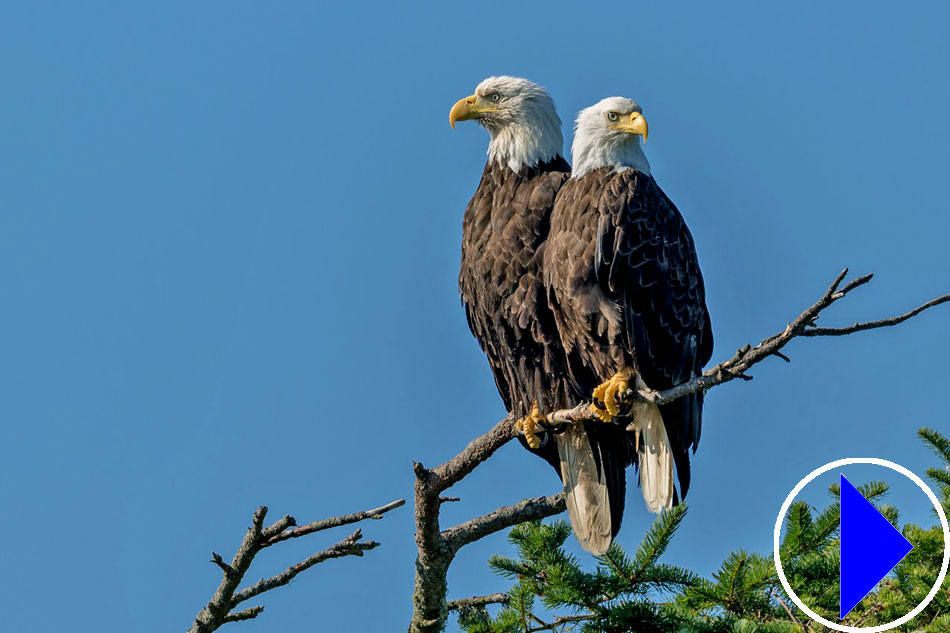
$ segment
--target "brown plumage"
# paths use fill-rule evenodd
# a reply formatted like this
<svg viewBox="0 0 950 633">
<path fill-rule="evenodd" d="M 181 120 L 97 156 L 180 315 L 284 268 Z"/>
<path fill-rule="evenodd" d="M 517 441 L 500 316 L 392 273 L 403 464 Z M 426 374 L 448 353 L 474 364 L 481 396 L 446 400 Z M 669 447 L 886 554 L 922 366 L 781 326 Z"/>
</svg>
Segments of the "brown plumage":
<svg viewBox="0 0 950 633">
<path fill-rule="evenodd" d="M 555 316 L 551 308 L 542 268 L 555 200 L 569 176 L 569 164 L 558 155 L 553 161 L 541 162 L 535 167 L 522 166 L 518 172 L 489 160 L 477 189 L 466 210 L 463 222 L 462 256 L 459 286 L 469 325 L 487 357 L 499 392 L 508 410 L 522 418 L 536 400 L 543 412 L 572 407 L 589 399 L 593 387 L 579 387 L 570 378 Z M 531 449 L 523 438 L 519 438 L 523 446 L 548 461 L 557 471 L 568 494 L 569 513 L 575 534 L 584 547 L 597 554 L 603 553 L 619 530 L 624 506 L 625 470 L 631 460 L 627 435 L 622 426 L 590 422 L 572 426 L 554 439 L 548 436 L 541 448 Z"/>
<path fill-rule="evenodd" d="M 449 115 L 450 123 L 473 119 L 490 131 L 489 159 L 464 218 L 460 289 L 469 325 L 487 356 L 499 391 L 508 410 L 519 417 L 529 416 L 522 428 L 530 438 L 536 402 L 542 414 L 590 401 L 595 389 L 619 370 L 635 370 L 656 389 L 687 379 L 706 361 L 711 342 L 692 241 L 678 213 L 651 179 L 629 181 L 606 170 L 569 180 L 569 166 L 561 156 L 560 122 L 548 93 L 537 84 L 515 77 L 491 77 L 479 84 L 474 94 L 457 101 Z M 563 481 L 570 520 L 580 544 L 595 554 L 603 554 L 620 528 L 624 504 L 626 466 L 640 459 L 641 488 L 651 510 L 673 503 L 673 462 L 675 457 L 684 495 L 690 478 L 686 450 L 699 439 L 699 402 L 696 396 L 663 409 L 637 407 L 631 412 L 636 434 L 625 430 L 630 414 L 618 424 L 587 422 L 544 436 L 536 451 L 556 469 Z M 615 139 L 599 145 L 597 135 L 581 154 L 583 164 L 610 159 L 613 149 L 631 146 Z M 606 121 L 620 133 L 646 134 L 646 124 L 628 112 L 629 126 L 611 111 Z"/>
<path fill-rule="evenodd" d="M 566 356 L 567 370 L 575 392 L 589 395 L 597 386 L 622 369 L 633 369 L 650 388 L 663 390 L 683 382 L 698 374 L 712 353 L 712 334 L 705 302 L 705 291 L 693 240 L 680 213 L 650 175 L 631 169 L 619 171 L 608 165 L 571 179 L 561 189 L 551 219 L 552 228 L 545 249 L 544 270 L 552 308 Z M 663 451 L 671 450 L 679 482 L 680 497 L 685 496 L 690 482 L 689 449 L 697 447 L 701 428 L 702 395 L 698 393 L 659 408 L 660 420 L 651 405 L 634 410 L 634 421 L 640 423 L 639 446 L 627 452 L 615 436 L 601 450 L 617 453 L 617 462 L 625 457 L 660 460 L 670 474 L 641 471 L 641 486 L 649 507 L 655 511 L 676 502 L 671 479 L 673 465 L 663 461 Z M 611 496 L 612 515 L 622 515 L 623 499 Z"/>
<path fill-rule="evenodd" d="M 467 206 L 463 222 L 462 254 L 459 287 L 469 325 L 487 357 L 499 392 L 507 409 L 519 417 L 526 415 L 536 400 L 543 411 L 564 407 L 568 401 L 569 388 L 554 317 L 549 308 L 541 271 L 544 241 L 547 237 L 556 194 L 568 177 L 570 166 L 558 155 L 553 160 L 523 167 L 516 173 L 507 166 L 488 161 L 475 194 Z M 548 443 L 538 452 L 559 469 L 553 444 Z"/>
</svg>

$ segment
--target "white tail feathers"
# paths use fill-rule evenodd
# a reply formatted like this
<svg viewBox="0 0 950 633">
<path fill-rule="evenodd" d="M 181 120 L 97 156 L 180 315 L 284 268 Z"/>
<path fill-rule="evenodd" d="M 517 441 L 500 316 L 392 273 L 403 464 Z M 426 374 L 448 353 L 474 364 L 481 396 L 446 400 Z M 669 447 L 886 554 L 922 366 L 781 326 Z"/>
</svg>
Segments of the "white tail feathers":
<svg viewBox="0 0 950 633">
<path fill-rule="evenodd" d="M 639 475 L 640 486 L 647 508 L 652 512 L 657 513 L 672 507 L 674 494 L 673 472 L 674 460 L 666 430 L 658 406 L 648 403 L 636 403 L 633 409 L 634 420 L 631 426 L 637 436 Z"/>
<path fill-rule="evenodd" d="M 592 448 L 582 424 L 569 425 L 566 431 L 556 436 L 569 518 L 576 538 L 585 549 L 595 555 L 600 555 L 606 552 L 612 541 L 612 532 L 610 502 L 604 469 L 600 469 L 599 475 Z"/>
</svg>

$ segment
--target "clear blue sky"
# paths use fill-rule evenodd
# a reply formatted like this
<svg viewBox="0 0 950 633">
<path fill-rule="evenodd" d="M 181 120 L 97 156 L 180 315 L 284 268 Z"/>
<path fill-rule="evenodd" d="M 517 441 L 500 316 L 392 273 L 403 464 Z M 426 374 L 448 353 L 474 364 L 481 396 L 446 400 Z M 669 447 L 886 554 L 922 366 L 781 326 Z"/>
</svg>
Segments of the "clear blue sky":
<svg viewBox="0 0 950 633">
<path fill-rule="evenodd" d="M 411 459 L 437 464 L 504 415 L 486 363 L 467 329 L 456 290 L 462 212 L 482 169 L 487 136 L 471 123 L 450 131 L 447 110 L 488 74 L 529 76 L 550 88 L 564 120 L 606 95 L 627 95 L 641 102 L 652 126 L 648 154 L 660 183 L 684 213 L 699 246 L 720 359 L 781 327 L 822 291 L 841 268 L 878 273 L 876 281 L 827 314 L 828 324 L 889 315 L 950 289 L 950 205 L 947 200 L 949 12 L 936 3 L 898 8 L 892 3 L 701 4 L 659 7 L 656 3 L 483 3 L 280 4 L 279 8 L 249 2 L 5 3 L 0 10 L 0 385 L 0 503 L 0 608 L 6 630 L 183 631 L 219 581 L 208 552 L 232 553 L 258 504 L 308 520 L 369 507 L 412 494 Z M 884 456 L 920 472 L 933 462 L 913 433 L 924 423 L 947 431 L 947 307 L 898 328 L 839 340 L 794 342 L 791 366 L 775 360 L 758 367 L 754 383 L 723 386 L 710 395 L 689 498 L 691 512 L 668 558 L 707 573 L 737 546 L 769 552 L 773 520 L 786 493 L 811 469 L 842 456 Z M 266 598 L 263 617 L 230 630 L 403 630 L 409 617 L 414 550 L 411 510 L 405 507 L 363 529 L 384 546 L 362 558 L 328 562 Z M 560 486 L 549 467 L 512 444 L 455 491 L 464 501 L 446 508 L 446 524 Z M 502 589 L 484 559 L 508 546 L 501 535 L 464 550 L 450 574 L 451 597 Z M 251 574 L 257 579 L 347 534 L 341 530 L 266 553 Z M 621 542 L 638 543 L 649 517 L 632 491 Z"/>
</svg>

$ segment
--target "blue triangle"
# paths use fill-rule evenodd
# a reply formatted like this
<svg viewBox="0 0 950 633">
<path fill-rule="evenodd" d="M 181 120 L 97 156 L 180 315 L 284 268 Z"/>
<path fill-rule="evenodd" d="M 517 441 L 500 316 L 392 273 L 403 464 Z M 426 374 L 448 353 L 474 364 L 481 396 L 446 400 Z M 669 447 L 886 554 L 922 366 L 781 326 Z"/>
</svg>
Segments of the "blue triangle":
<svg viewBox="0 0 950 633">
<path fill-rule="evenodd" d="M 840 480 L 840 618 L 844 618 L 914 547 L 842 474 Z"/>
</svg>

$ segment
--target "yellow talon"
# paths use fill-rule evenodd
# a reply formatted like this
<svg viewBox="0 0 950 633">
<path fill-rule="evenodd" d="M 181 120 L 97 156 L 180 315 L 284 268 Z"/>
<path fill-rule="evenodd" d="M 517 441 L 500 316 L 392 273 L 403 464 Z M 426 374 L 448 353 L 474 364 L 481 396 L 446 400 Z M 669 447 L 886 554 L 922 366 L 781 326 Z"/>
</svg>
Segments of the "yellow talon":
<svg viewBox="0 0 950 633">
<path fill-rule="evenodd" d="M 591 411 L 603 422 L 610 422 L 622 412 L 619 401 L 630 388 L 629 381 L 633 374 L 628 370 L 618 371 L 614 376 L 593 390 L 593 398 L 603 403 L 605 408 L 600 407 L 595 403 L 591 403 Z"/>
<path fill-rule="evenodd" d="M 529 414 L 516 422 L 516 428 L 522 432 L 528 445 L 533 449 L 538 449 L 541 445 L 541 440 L 537 434 L 538 423 L 545 420 L 545 417 L 541 414 L 537 403 L 535 401 Z"/>
</svg>

